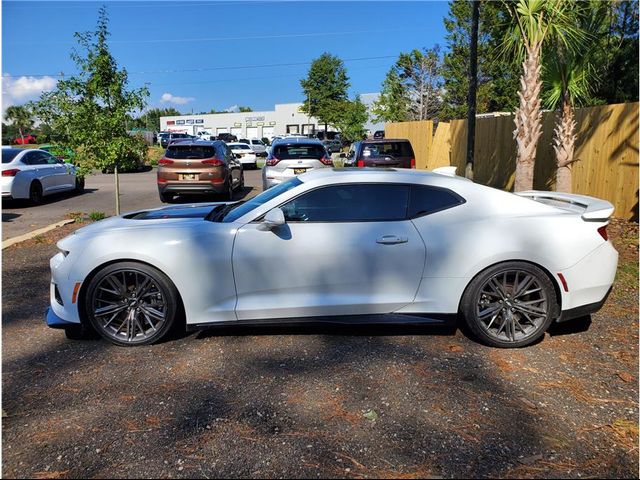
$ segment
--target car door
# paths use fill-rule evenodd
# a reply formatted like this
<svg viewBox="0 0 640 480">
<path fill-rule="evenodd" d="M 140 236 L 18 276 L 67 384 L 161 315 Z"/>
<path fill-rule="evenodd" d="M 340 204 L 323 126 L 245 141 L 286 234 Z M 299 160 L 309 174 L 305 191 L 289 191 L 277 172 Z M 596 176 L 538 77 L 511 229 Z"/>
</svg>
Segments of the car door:
<svg viewBox="0 0 640 480">
<path fill-rule="evenodd" d="M 48 152 L 46 153 L 42 153 L 47 163 L 52 170 L 54 189 L 57 190 L 67 190 L 75 188 L 75 177 L 72 172 L 71 165 L 63 162 Z"/>
<path fill-rule="evenodd" d="M 37 151 L 29 152 L 22 158 L 22 162 L 27 165 L 32 178 L 36 179 L 41 183 L 44 194 L 49 194 L 56 190 L 57 186 L 56 172 L 52 165 L 49 164 L 45 152 Z"/>
<path fill-rule="evenodd" d="M 272 230 L 265 230 L 258 220 L 238 229 L 232 259 L 238 297 L 236 311 L 239 320 L 269 318 L 390 313 L 412 302 L 415 296 L 423 273 L 426 251 L 425 246 L 414 225 L 406 218 L 409 190 L 407 185 L 379 184 L 346 184 L 322 187 L 303 194 L 281 205 L 287 223 Z"/>
</svg>

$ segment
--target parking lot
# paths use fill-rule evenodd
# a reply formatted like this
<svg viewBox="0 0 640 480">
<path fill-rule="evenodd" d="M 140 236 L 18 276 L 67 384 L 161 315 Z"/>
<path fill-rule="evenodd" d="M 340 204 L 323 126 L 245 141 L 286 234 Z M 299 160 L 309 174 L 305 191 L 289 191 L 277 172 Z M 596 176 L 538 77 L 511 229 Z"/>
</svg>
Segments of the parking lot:
<svg viewBox="0 0 640 480">
<path fill-rule="evenodd" d="M 115 214 L 115 191 L 114 176 L 97 173 L 87 177 L 84 194 L 66 193 L 58 194 L 44 198 L 44 204 L 34 208 L 26 201 L 3 201 L 2 218 L 2 239 L 12 238 L 64 219 L 75 212 L 87 214 L 100 211 L 108 216 Z M 161 206 L 156 183 L 156 169 L 151 169 L 145 172 L 120 174 L 121 212 L 126 212 L 146 208 L 153 208 Z M 237 192 L 234 198 L 238 199 L 259 193 L 262 189 L 260 170 L 245 170 L 245 188 L 243 192 Z M 180 201 L 203 201 L 195 197 L 189 197 Z"/>
<path fill-rule="evenodd" d="M 43 324 L 42 315 L 49 301 L 49 259 L 55 252 L 55 241 L 79 226 L 70 225 L 3 251 L 3 476 L 12 477 L 59 478 L 70 477 L 180 477 L 184 478 L 261 477 L 443 478 L 448 477 L 636 477 L 638 461 L 637 362 L 638 335 L 637 224 L 614 222 L 609 231 L 621 256 L 617 282 L 606 306 L 595 316 L 552 329 L 542 342 L 522 350 L 498 350 L 479 345 L 458 330 L 389 326 L 242 328 L 214 329 L 134 349 L 118 348 L 99 340 L 71 341 Z M 159 205 L 153 183 L 138 205 L 130 204 L 128 177 L 123 176 L 123 209 Z M 65 209 L 91 211 L 89 200 L 104 193 L 90 193 L 58 200 Z M 259 171 L 247 173 L 247 193 L 255 193 Z"/>
</svg>

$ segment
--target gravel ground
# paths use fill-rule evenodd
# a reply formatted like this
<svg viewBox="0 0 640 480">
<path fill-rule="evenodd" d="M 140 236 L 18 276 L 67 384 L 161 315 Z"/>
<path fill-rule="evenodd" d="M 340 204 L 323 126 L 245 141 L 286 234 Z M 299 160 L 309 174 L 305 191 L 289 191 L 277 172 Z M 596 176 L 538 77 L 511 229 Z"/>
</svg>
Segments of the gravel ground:
<svg viewBox="0 0 640 480">
<path fill-rule="evenodd" d="M 102 341 L 67 341 L 62 332 L 44 327 L 41 317 L 48 303 L 48 259 L 55 252 L 54 241 L 73 229 L 72 225 L 3 251 L 2 386 L 2 473 L 4 477 L 66 478 L 178 477 L 191 478 L 247 477 L 395 477 L 400 478 L 483 477 L 638 477 L 638 225 L 614 221 L 609 231 L 622 257 L 617 282 L 605 308 L 591 319 L 554 329 L 539 344 L 520 350 L 501 350 L 480 346 L 458 330 L 392 326 L 366 327 L 234 328 L 196 333 L 153 346 L 130 349 L 114 347 Z"/>
</svg>

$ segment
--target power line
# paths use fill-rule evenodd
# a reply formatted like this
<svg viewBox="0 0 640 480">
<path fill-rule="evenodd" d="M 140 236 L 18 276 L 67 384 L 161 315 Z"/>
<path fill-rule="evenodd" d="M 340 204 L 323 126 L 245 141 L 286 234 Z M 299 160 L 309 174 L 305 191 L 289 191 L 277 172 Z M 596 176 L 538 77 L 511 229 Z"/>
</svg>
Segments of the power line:
<svg viewBox="0 0 640 480">
<path fill-rule="evenodd" d="M 293 34 L 266 35 L 250 36 L 222 37 L 186 38 L 171 38 L 144 40 L 137 39 L 135 40 L 107 40 L 107 44 L 148 44 L 202 42 L 216 41 L 239 40 L 257 40 L 272 39 L 293 38 L 308 37 L 333 36 L 361 34 L 398 32 L 402 30 L 394 29 L 389 30 L 369 30 L 357 31 L 335 32 L 321 32 Z M 12 42 L 9 38 L 6 44 L 15 45 L 41 45 L 43 42 Z M 47 42 L 48 45 L 74 45 L 77 43 L 69 40 L 65 42 Z"/>
<path fill-rule="evenodd" d="M 238 70 L 243 69 L 266 68 L 310 65 L 312 61 L 296 62 L 274 64 L 249 65 L 206 67 L 200 68 L 178 69 L 155 70 L 132 72 L 126 72 L 130 75 L 180 73 L 187 73 L 222 70 Z M 77 75 L 77 73 L 64 75 L 58 74 L 29 74 L 15 75 L 3 74 L 3 77 L 7 78 L 30 77 L 48 77 L 61 78 L 68 76 Z M 397 58 L 397 55 L 389 55 L 385 56 L 365 57 L 346 59 L 342 61 L 349 62 Z"/>
</svg>

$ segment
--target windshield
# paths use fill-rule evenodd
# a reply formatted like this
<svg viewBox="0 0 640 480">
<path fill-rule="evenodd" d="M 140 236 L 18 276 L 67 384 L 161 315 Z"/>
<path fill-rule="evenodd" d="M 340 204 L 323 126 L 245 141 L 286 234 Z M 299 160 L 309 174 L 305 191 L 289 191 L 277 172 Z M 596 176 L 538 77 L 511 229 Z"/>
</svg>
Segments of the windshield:
<svg viewBox="0 0 640 480">
<path fill-rule="evenodd" d="M 274 148 L 273 152 L 273 156 L 281 160 L 298 159 L 304 159 L 313 158 L 320 159 L 325 156 L 325 150 L 323 146 L 315 144 L 294 144 L 290 145 L 279 145 Z"/>
<path fill-rule="evenodd" d="M 230 147 L 234 150 L 251 150 L 251 149 L 248 145 L 244 144 L 229 144 Z"/>
<path fill-rule="evenodd" d="M 24 150 L 18 149 L 2 149 L 2 163 L 10 163 L 19 153 L 23 151 Z"/>
<path fill-rule="evenodd" d="M 269 201 L 283 193 L 296 187 L 303 183 L 296 177 L 294 177 L 289 180 L 273 187 L 263 192 L 252 199 L 234 208 L 227 213 L 222 220 L 222 222 L 227 223 L 233 222 L 245 214 Z"/>
</svg>

